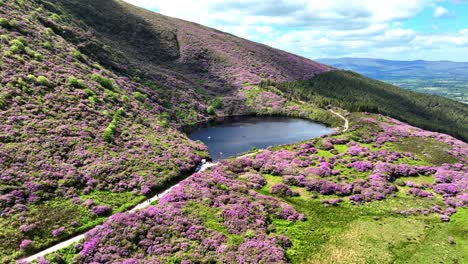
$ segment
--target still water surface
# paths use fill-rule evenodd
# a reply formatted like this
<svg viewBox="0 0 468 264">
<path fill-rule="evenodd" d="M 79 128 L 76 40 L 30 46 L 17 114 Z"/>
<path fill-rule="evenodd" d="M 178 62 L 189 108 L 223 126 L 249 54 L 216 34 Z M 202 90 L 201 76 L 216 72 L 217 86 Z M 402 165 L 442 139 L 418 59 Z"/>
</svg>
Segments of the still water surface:
<svg viewBox="0 0 468 264">
<path fill-rule="evenodd" d="M 224 121 L 206 124 L 194 129 L 189 133 L 189 137 L 193 140 L 199 140 L 203 142 L 208 146 L 210 154 L 213 160 L 217 160 L 240 154 L 253 148 L 262 149 L 272 146 L 293 143 L 321 136 L 327 134 L 332 133 L 334 130 L 321 124 L 301 119 L 282 117 L 236 117 L 224 120 Z"/>
</svg>

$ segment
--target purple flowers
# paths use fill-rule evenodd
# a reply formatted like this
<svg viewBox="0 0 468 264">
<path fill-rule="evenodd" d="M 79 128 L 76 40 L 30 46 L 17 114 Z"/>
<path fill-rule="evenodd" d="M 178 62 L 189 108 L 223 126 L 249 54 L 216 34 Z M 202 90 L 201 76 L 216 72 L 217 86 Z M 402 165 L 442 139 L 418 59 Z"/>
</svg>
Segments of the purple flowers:
<svg viewBox="0 0 468 264">
<path fill-rule="evenodd" d="M 418 188 L 414 188 L 413 186 L 407 193 L 417 197 L 428 198 L 433 198 L 434 195 L 432 193 L 424 191 Z"/>
<path fill-rule="evenodd" d="M 109 206 L 100 205 L 93 207 L 93 213 L 98 216 L 106 216 L 111 214 L 112 210 L 113 209 Z"/>
<path fill-rule="evenodd" d="M 362 155 L 368 151 L 368 148 L 359 146 L 359 145 L 354 142 L 347 144 L 350 146 L 347 151 L 348 154 L 352 156 L 358 156 Z"/>
<path fill-rule="evenodd" d="M 52 234 L 53 237 L 57 237 L 61 235 L 64 232 L 65 228 L 66 227 L 60 227 L 60 228 L 52 230 L 51 234 Z"/>
<path fill-rule="evenodd" d="M 450 183 L 441 183 L 443 184 L 439 184 L 435 185 L 434 190 L 436 192 L 441 194 L 445 194 L 451 196 L 452 196 L 458 193 L 458 191 L 455 185 Z"/>
<path fill-rule="evenodd" d="M 24 250 L 30 247 L 32 243 L 32 240 L 26 239 L 24 240 L 23 240 L 19 246 L 20 249 L 23 250 Z"/>
<path fill-rule="evenodd" d="M 279 184 L 275 184 L 275 185 L 271 187 L 271 193 L 277 195 L 281 197 L 289 197 L 293 196 L 293 192 L 287 185 L 280 183 Z"/>
<path fill-rule="evenodd" d="M 247 179 L 248 183 L 250 183 L 254 189 L 260 189 L 264 186 L 265 186 L 267 182 L 266 181 L 264 177 L 260 174 L 254 173 L 247 173 L 247 174 L 243 176 Z"/>
<path fill-rule="evenodd" d="M 300 221 L 304 219 L 304 215 L 297 213 L 294 208 L 279 199 L 260 194 L 249 188 L 256 188 L 266 183 L 262 175 L 250 172 L 242 174 L 237 174 L 227 169 L 226 165 L 220 165 L 207 172 L 195 174 L 184 181 L 168 195 L 161 198 L 159 206 L 151 206 L 135 213 L 125 213 L 114 215 L 102 225 L 88 232 L 79 254 L 79 262 L 112 262 L 131 257 L 136 260 L 148 260 L 164 262 L 176 251 L 192 256 L 198 261 L 207 262 L 215 256 L 218 261 L 226 262 L 249 261 L 270 261 L 281 262 L 285 261 L 285 248 L 291 244 L 287 238 L 267 236 L 266 231 L 269 227 L 271 217 L 283 218 L 289 221 Z M 207 228 L 204 224 L 206 213 L 201 212 L 209 212 L 215 223 L 229 234 L 246 236 L 244 240 L 240 245 L 229 245 L 225 234 Z M 239 171 L 245 171 L 251 163 L 243 163 L 230 168 Z M 282 184 L 281 190 L 290 194 L 289 186 Z M 141 255 L 141 250 L 146 253 Z"/>
<path fill-rule="evenodd" d="M 373 166 L 372 162 L 366 161 L 355 161 L 357 162 L 353 162 L 352 165 L 356 171 L 357 170 L 359 172 L 365 172 L 370 170 L 374 167 Z"/>
<path fill-rule="evenodd" d="M 307 168 L 305 172 L 307 174 L 316 175 L 322 177 L 327 177 L 331 175 L 332 173 L 332 167 L 330 163 L 323 161 L 325 162 L 320 162 L 319 166 L 314 168 L 314 167 Z"/>
</svg>

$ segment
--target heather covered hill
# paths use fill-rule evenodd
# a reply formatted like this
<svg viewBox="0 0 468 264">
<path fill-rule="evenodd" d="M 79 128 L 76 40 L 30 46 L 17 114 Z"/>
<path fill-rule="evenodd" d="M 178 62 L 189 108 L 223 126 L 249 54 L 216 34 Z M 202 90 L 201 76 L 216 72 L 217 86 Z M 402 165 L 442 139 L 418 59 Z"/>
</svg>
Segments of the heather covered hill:
<svg viewBox="0 0 468 264">
<path fill-rule="evenodd" d="M 117 72 L 131 77 L 143 85 L 152 83 L 156 86 L 157 94 L 151 93 L 149 97 L 159 97 L 165 107 L 181 103 L 174 101 L 174 97 L 184 98 L 189 97 L 194 100 L 183 100 L 184 113 L 192 116 L 208 108 L 212 97 L 223 96 L 226 108 L 216 111 L 223 114 L 232 115 L 258 112 L 244 107 L 246 100 L 239 91 L 244 86 L 259 83 L 264 80 L 293 88 L 285 90 L 285 96 L 308 93 L 308 101 L 321 108 L 329 104 L 346 108 L 351 111 L 367 111 L 384 114 L 427 129 L 447 133 L 466 140 L 468 106 L 462 105 L 434 96 L 425 96 L 418 93 L 407 92 L 392 85 L 388 85 L 346 72 L 337 71 L 332 68 L 292 54 L 278 50 L 193 23 L 161 15 L 123 2 L 123 1 L 56 1 L 46 2 L 45 7 L 62 16 L 62 22 L 49 21 L 45 23 L 66 40 L 77 46 L 78 50 L 94 59 L 104 66 Z M 325 112 L 320 115 L 315 114 L 312 118 L 327 123 L 333 118 Z M 318 100 L 311 100 L 312 96 L 319 97 Z M 318 89 L 309 83 L 317 83 Z"/>
<path fill-rule="evenodd" d="M 69 2 L 25 1 L 1 1 L 0 16 L 1 77 L 0 96 L 0 256 L 3 262 L 34 252 L 101 223 L 108 215 L 128 209 L 156 191 L 185 176 L 207 155 L 206 146 L 190 140 L 176 128 L 183 124 L 193 124 L 232 109 L 239 113 L 288 114 L 315 119 L 336 126 L 340 126 L 341 120 L 325 110 L 311 105 L 304 109 L 284 100 L 277 104 L 278 95 L 266 92 L 257 93 L 256 108 L 248 106 L 245 98 L 226 100 L 219 95 L 229 95 L 231 89 L 237 87 L 234 79 L 223 79 L 211 74 L 209 69 L 200 70 L 183 63 L 177 49 L 173 55 L 170 44 L 155 38 L 160 35 L 153 28 L 143 27 L 141 31 L 119 26 L 122 17 L 114 16 L 116 28 L 90 23 L 98 29 L 90 28 L 78 10 L 67 11 Z M 102 32 L 105 28 L 118 32 L 133 42 L 127 43 L 121 39 L 111 39 Z M 121 5 L 110 1 L 89 1 L 76 3 Z M 307 60 L 291 55 L 292 66 L 298 60 L 308 64 Z M 315 68 L 300 74 L 315 74 Z M 94 17 L 94 13 L 88 10 L 87 17 Z M 137 39 L 128 38 L 129 34 L 136 34 Z M 110 11 L 127 10 L 116 7 Z M 300 78 L 291 74 L 287 79 Z M 262 46 L 264 50 L 279 52 Z M 149 36 L 150 42 L 143 41 Z"/>
<path fill-rule="evenodd" d="M 206 147 L 190 140 L 183 134 L 169 125 L 170 115 L 156 98 L 148 98 L 139 84 L 105 69 L 95 61 L 79 52 L 76 47 L 43 25 L 41 21 L 61 21 L 60 17 L 47 11 L 40 5 L 30 1 L 1 2 L 0 17 L 1 76 L 0 93 L 0 237 L 0 256 L 14 258 L 22 239 L 36 237 L 34 248 L 40 248 L 60 240 L 71 234 L 85 230 L 100 222 L 109 213 L 125 210 L 155 191 L 192 170 L 201 159 L 207 156 Z M 88 197 L 91 202 L 84 207 L 72 202 L 74 197 Z M 107 206 L 104 211 L 98 206 Z"/>
<path fill-rule="evenodd" d="M 103 223 L 108 216 L 125 211 L 152 194 L 187 176 L 208 153 L 205 145 L 189 140 L 179 127 L 221 116 L 247 114 L 292 116 L 319 121 L 334 127 L 341 127 L 344 121 L 326 109 L 330 104 L 354 111 L 364 110 L 382 112 L 412 123 L 427 122 L 436 112 L 437 121 L 430 128 L 438 131 L 450 126 L 450 133 L 462 137 L 465 124 L 456 124 L 457 120 L 466 120 L 466 106 L 450 107 L 450 101 L 440 103 L 432 97 L 409 100 L 390 112 L 393 102 L 384 91 L 377 83 L 367 80 L 355 82 L 352 74 L 338 72 L 331 68 L 297 56 L 192 23 L 163 16 L 117 1 L 106 0 L 84 1 L 0 0 L 0 261 L 7 262 L 31 254 Z M 344 172 L 337 178 L 329 178 L 335 184 L 362 179 L 359 191 L 372 189 L 369 195 L 362 193 L 350 200 L 351 193 L 346 193 L 347 205 L 356 200 L 361 203 L 393 196 L 397 192 L 395 179 L 378 179 L 375 187 L 367 175 L 377 162 L 397 162 L 424 167 L 406 167 L 426 176 L 411 194 L 433 196 L 439 209 L 431 211 L 430 220 L 440 222 L 440 214 L 445 215 L 444 221 L 459 208 L 466 206 L 466 188 L 462 186 L 466 169 L 466 144 L 444 135 L 421 130 L 380 116 L 374 123 L 356 118 L 348 140 L 333 150 L 334 139 L 309 142 L 303 153 L 296 145 L 291 153 L 280 152 L 254 157 L 246 161 L 270 159 L 276 164 L 259 165 L 226 163 L 212 172 L 196 175 L 185 182 L 158 207 L 135 213 L 118 215 L 90 233 L 86 241 L 69 250 L 65 258 L 77 256 L 79 262 L 103 262 L 125 258 L 152 258 L 164 261 L 201 258 L 209 261 L 219 258 L 231 263 L 238 254 L 251 261 L 260 250 L 265 261 L 287 261 L 296 257 L 285 249 L 292 245 L 299 255 L 310 250 L 301 248 L 300 228 L 285 231 L 289 225 L 312 224 L 300 215 L 321 202 L 308 199 L 321 191 L 316 185 L 302 191 L 308 198 L 305 202 L 289 200 L 291 180 L 272 188 L 282 177 L 272 178 L 274 170 L 294 159 L 289 176 L 299 177 L 306 170 L 310 180 L 337 175 L 320 175 L 323 159 Z M 341 150 L 353 147 L 358 143 L 367 145 L 362 158 L 342 161 Z M 443 183 L 456 185 L 433 189 L 430 185 L 435 169 L 450 170 Z M 399 154 L 386 153 L 388 160 L 380 160 L 374 157 L 379 148 L 389 148 Z M 372 103 L 358 101 L 358 97 L 372 98 L 381 104 L 377 110 Z M 316 157 L 311 149 L 320 147 L 324 141 L 329 143 Z M 360 161 L 351 175 L 347 164 Z M 422 200 L 426 210 L 433 205 L 432 201 Z M 424 107 L 436 102 L 437 112 Z M 356 99 L 364 108 L 352 107 Z M 136 223 L 128 231 L 122 230 L 130 223 Z M 309 81 L 319 85 L 310 91 Z M 407 156 L 406 151 L 412 152 L 418 159 Z M 330 161 L 332 155 L 343 164 Z M 109 232 L 109 226 L 122 233 Z M 98 248 L 108 251 L 103 257 Z"/>
<path fill-rule="evenodd" d="M 109 65 L 127 73 L 136 71 L 146 77 L 162 79 L 173 79 L 187 84 L 201 83 L 218 93 L 244 83 L 258 83 L 262 79 L 269 79 L 277 81 L 308 79 L 315 75 L 332 69 L 332 68 L 292 54 L 230 35 L 219 31 L 186 21 L 168 17 L 140 8 L 135 7 L 122 1 L 71 1 L 53 1 L 47 6 L 53 11 L 66 15 L 67 28 L 52 24 L 49 26 L 61 28 L 57 32 L 63 32 L 62 36 L 77 45 L 82 52 L 91 56 L 99 56 L 105 66 Z M 96 52 L 102 44 L 107 45 L 107 50 L 98 50 L 101 54 Z"/>
</svg>

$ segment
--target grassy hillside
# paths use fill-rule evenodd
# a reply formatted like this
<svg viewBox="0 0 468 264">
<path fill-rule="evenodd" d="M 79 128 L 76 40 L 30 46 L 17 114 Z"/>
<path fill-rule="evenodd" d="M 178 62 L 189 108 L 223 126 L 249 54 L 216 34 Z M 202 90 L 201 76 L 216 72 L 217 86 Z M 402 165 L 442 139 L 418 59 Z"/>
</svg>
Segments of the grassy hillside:
<svg viewBox="0 0 468 264">
<path fill-rule="evenodd" d="M 441 97 L 407 91 L 380 81 L 373 80 L 353 72 L 345 71 L 335 71 L 322 74 L 310 80 L 304 81 L 281 83 L 276 86 L 286 94 L 292 97 L 307 101 L 314 101 L 323 106 L 328 104 L 341 107 L 353 111 L 365 111 L 384 114 L 426 129 L 447 133 L 468 141 L 468 105 L 457 102 Z"/>
</svg>

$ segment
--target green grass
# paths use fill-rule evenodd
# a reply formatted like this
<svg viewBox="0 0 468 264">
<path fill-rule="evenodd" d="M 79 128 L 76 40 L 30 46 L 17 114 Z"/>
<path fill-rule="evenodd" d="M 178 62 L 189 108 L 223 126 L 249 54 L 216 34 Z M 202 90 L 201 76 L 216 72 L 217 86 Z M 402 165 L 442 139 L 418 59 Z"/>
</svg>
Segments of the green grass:
<svg viewBox="0 0 468 264">
<path fill-rule="evenodd" d="M 145 196 L 141 195 L 135 195 L 130 192 L 115 193 L 108 191 L 95 191 L 91 193 L 86 195 L 80 195 L 80 199 L 86 200 L 87 199 L 92 199 L 96 204 L 103 205 L 110 205 L 113 209 L 113 213 L 122 212 L 127 210 L 131 208 L 140 202 L 145 201 Z"/>
<path fill-rule="evenodd" d="M 364 206 L 357 206 L 347 203 L 343 203 L 336 207 L 325 207 L 316 199 L 290 198 L 286 200 L 298 210 L 306 214 L 308 220 L 304 222 L 296 222 L 292 223 L 284 220 L 274 220 L 276 232 L 287 235 L 293 243 L 292 247 L 287 250 L 287 255 L 292 263 L 466 263 L 468 256 L 466 249 L 468 241 L 468 209 L 460 209 L 451 222 L 447 223 L 441 223 L 437 215 L 404 217 L 392 214 L 391 210 L 395 208 L 410 208 L 417 199 L 397 197 L 384 201 L 371 203 Z M 448 243 L 448 236 L 453 236 L 457 244 L 453 245 Z M 424 204 L 426 201 L 418 201 Z"/>
<path fill-rule="evenodd" d="M 319 201 L 322 199 L 336 197 L 319 195 L 316 199 L 311 198 L 311 193 L 304 188 L 290 187 L 301 194 L 297 197 L 283 199 L 307 216 L 307 220 L 303 222 L 291 222 L 280 219 L 274 219 L 275 232 L 288 236 L 292 242 L 292 247 L 287 250 L 287 256 L 291 263 L 468 263 L 468 209 L 459 209 L 449 223 L 442 223 L 437 214 L 405 216 L 394 213 L 398 210 L 406 210 L 412 208 L 430 208 L 435 204 L 443 207 L 443 199 L 438 194 L 434 199 L 416 198 L 406 195 L 407 187 L 401 187 L 395 196 L 382 201 L 371 202 L 357 206 L 345 201 L 334 207 L 326 207 Z M 282 177 L 266 174 L 267 185 L 258 192 L 269 196 L 271 186 L 282 181 Z M 420 183 L 432 181 L 433 176 L 417 176 L 402 179 Z M 449 244 L 448 239 L 449 235 L 454 237 L 456 244 Z"/>
<path fill-rule="evenodd" d="M 435 165 L 440 165 L 444 163 L 453 163 L 460 162 L 456 158 L 446 152 L 446 151 L 450 149 L 448 145 L 433 139 L 420 137 L 411 137 L 403 139 L 401 142 L 390 143 L 386 143 L 385 146 L 400 152 L 410 152 L 414 154 L 416 158 L 417 158 L 428 163 L 431 163 Z"/>
<path fill-rule="evenodd" d="M 187 215 L 194 216 L 201 220 L 205 227 L 225 235 L 227 239 L 227 244 L 232 246 L 242 244 L 244 237 L 243 235 L 233 234 L 229 232 L 223 224 L 224 219 L 223 221 L 222 217 L 218 216 L 220 212 L 217 208 L 213 208 L 206 206 L 202 204 L 198 204 L 193 202 L 185 205 L 184 211 Z"/>
</svg>

